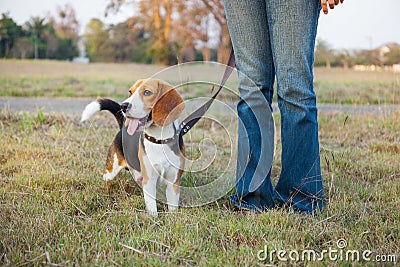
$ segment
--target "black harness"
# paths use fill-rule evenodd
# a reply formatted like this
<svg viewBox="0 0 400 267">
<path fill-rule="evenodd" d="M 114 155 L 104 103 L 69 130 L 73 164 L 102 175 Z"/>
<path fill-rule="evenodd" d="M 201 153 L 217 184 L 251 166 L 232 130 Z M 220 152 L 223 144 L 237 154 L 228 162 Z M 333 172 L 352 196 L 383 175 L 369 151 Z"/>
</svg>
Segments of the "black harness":
<svg viewBox="0 0 400 267">
<path fill-rule="evenodd" d="M 221 82 L 218 89 L 210 99 L 196 110 L 184 119 L 181 123 L 178 128 L 175 132 L 174 136 L 170 138 L 160 140 L 148 135 L 144 132 L 144 137 L 149 141 L 156 144 L 166 144 L 172 142 L 177 138 L 181 138 L 190 131 L 190 130 L 204 115 L 208 110 L 213 102 L 224 86 L 226 82 L 230 76 L 235 66 L 235 58 L 233 48 L 232 48 L 224 74 Z"/>
<path fill-rule="evenodd" d="M 138 152 L 139 140 L 144 149 L 143 138 L 144 138 L 150 142 L 157 144 L 169 144 L 173 146 L 171 147 L 176 147 L 177 141 L 178 139 L 178 147 L 180 151 L 183 144 L 183 136 L 189 132 L 193 127 L 204 115 L 208 110 L 213 102 L 224 86 L 226 82 L 230 76 L 236 64 L 235 61 L 234 50 L 232 48 L 223 77 L 218 89 L 210 99 L 196 110 L 188 116 L 182 121 L 177 130 L 173 124 L 175 132 L 173 136 L 169 138 L 165 139 L 158 139 L 142 131 L 137 131 L 131 136 L 127 135 L 127 130 L 125 124 L 122 128 L 122 144 L 125 158 L 129 166 L 138 171 L 140 171 L 140 166 L 138 156 Z M 149 114 L 149 118 L 151 118 L 151 114 Z"/>
</svg>

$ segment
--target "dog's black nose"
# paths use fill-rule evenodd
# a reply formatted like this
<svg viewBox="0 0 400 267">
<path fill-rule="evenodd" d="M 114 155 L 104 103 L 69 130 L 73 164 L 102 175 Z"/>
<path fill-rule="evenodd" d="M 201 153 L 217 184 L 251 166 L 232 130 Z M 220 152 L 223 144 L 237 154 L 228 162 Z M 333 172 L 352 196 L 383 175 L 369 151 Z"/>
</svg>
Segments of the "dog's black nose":
<svg viewBox="0 0 400 267">
<path fill-rule="evenodd" d="M 127 102 L 125 102 L 120 105 L 121 109 L 125 114 L 127 110 L 129 107 L 130 109 L 131 104 Z"/>
</svg>

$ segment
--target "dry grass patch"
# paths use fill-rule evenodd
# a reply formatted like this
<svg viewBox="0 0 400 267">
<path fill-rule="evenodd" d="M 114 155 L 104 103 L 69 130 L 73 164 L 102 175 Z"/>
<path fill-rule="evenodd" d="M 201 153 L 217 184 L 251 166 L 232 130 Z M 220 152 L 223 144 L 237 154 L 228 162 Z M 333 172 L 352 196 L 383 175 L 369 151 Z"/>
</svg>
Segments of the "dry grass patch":
<svg viewBox="0 0 400 267">
<path fill-rule="evenodd" d="M 240 214 L 232 211 L 224 199 L 202 207 L 185 208 L 174 214 L 163 213 L 157 218 L 148 217 L 143 211 L 144 205 L 140 190 L 127 172 L 122 172 L 113 182 L 105 183 L 99 175 L 106 156 L 106 151 L 116 131 L 115 123 L 111 117 L 97 118 L 91 127 L 81 125 L 76 117 L 42 114 L 12 114 L 4 110 L 0 114 L 0 138 L 2 145 L 0 152 L 0 263 L 13 266 L 30 265 L 82 265 L 177 266 L 253 266 L 261 264 L 287 265 L 282 262 L 260 262 L 256 255 L 265 245 L 270 249 L 312 249 L 319 252 L 330 247 L 335 249 L 337 239 L 346 238 L 348 249 L 371 250 L 374 254 L 399 254 L 400 248 L 399 221 L 400 191 L 400 156 L 395 149 L 400 143 L 399 112 L 388 117 L 364 116 L 346 118 L 344 114 L 320 115 L 321 152 L 328 205 L 321 215 L 305 216 L 281 210 L 274 210 L 257 216 Z M 303 262 L 298 265 L 325 266 L 333 263 L 326 258 L 320 262 Z M 364 266 L 367 262 L 341 262 L 334 263 L 343 266 L 353 265 Z M 279 162 L 275 162 L 274 170 L 279 169 Z M 202 179 L 201 174 L 197 174 L 197 179 Z M 160 205 L 160 210 L 165 210 L 164 205 Z"/>
</svg>

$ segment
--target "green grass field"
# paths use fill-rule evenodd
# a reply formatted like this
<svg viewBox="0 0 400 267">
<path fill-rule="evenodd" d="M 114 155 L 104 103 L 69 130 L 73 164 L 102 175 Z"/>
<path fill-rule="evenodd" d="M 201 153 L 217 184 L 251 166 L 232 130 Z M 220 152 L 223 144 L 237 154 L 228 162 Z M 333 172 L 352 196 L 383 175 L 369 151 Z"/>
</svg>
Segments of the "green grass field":
<svg viewBox="0 0 400 267">
<path fill-rule="evenodd" d="M 349 116 L 343 113 L 324 113 L 319 115 L 322 166 L 327 206 L 322 213 L 315 216 L 306 216 L 278 209 L 257 215 L 239 213 L 232 210 L 224 198 L 204 206 L 180 209 L 178 213 L 167 213 L 165 205 L 159 203 L 159 218 L 147 216 L 141 190 L 125 170 L 114 180 L 106 184 L 100 176 L 109 145 L 118 128 L 109 113 L 94 117 L 93 124 L 81 124 L 78 117 L 72 115 L 33 113 L 12 113 L 6 110 L 0 110 L 0 265 L 19 266 L 167 266 L 255 266 L 276 265 L 325 266 L 329 265 L 352 266 L 395 266 L 399 265 L 400 241 L 400 111 L 387 116 L 371 115 Z M 58 93 L 52 91 L 58 84 L 70 80 L 82 85 L 82 91 L 75 92 L 71 85 L 71 96 L 125 95 L 126 88 L 131 82 L 127 74 L 136 67 L 138 76 L 132 75 L 132 81 L 149 72 L 148 66 L 105 64 L 75 65 L 69 63 L 51 62 L 0 61 L 1 77 L 0 93 L 4 96 L 19 83 L 24 85 L 21 91 L 27 96 L 34 96 L 36 87 L 39 96 L 70 96 L 62 90 Z M 370 86 L 375 89 L 359 98 L 357 103 L 399 103 L 399 78 L 389 73 L 373 74 L 357 73 L 338 70 L 317 70 L 317 87 L 321 87 L 328 103 L 330 94 L 337 95 L 338 99 L 348 99 L 339 94 L 341 88 L 357 91 Z M 370 261 L 332 260 L 327 256 L 317 261 L 279 261 L 276 254 L 272 261 L 258 259 L 257 254 L 266 247 L 270 250 L 302 251 L 313 250 L 320 254 L 323 250 L 338 249 L 336 242 L 345 238 L 347 245 L 342 251 L 345 256 L 346 251 L 371 251 Z M 273 184 L 277 181 L 280 168 L 280 141 L 278 137 L 273 173 Z M 183 181 L 189 184 L 204 180 L 203 173 L 192 175 L 186 174 Z M 227 161 L 227 156 L 216 163 L 213 170 L 217 172 Z M 276 114 L 277 128 L 279 133 L 279 118 Z M 377 262 L 379 256 L 388 262 Z M 209 126 L 200 124 L 205 130 Z"/>
<path fill-rule="evenodd" d="M 103 97 L 124 98 L 129 88 L 137 79 L 149 77 L 164 69 L 160 66 L 133 64 L 116 64 L 94 63 L 86 65 L 53 61 L 29 61 L 1 60 L 0 65 L 0 96 L 43 97 Z M 316 68 L 315 73 L 315 88 L 319 103 L 358 104 L 400 104 L 400 75 L 388 72 L 358 72 L 350 70 Z M 222 66 L 207 67 L 195 65 L 190 73 L 202 73 L 201 78 L 218 83 L 224 69 Z M 185 82 L 189 77 L 181 73 L 176 67 L 175 71 L 166 71 L 161 77 L 170 82 Z M 204 96 L 204 87 L 198 87 L 188 93 L 187 97 Z M 234 80 L 232 84 L 227 85 L 235 88 Z"/>
</svg>

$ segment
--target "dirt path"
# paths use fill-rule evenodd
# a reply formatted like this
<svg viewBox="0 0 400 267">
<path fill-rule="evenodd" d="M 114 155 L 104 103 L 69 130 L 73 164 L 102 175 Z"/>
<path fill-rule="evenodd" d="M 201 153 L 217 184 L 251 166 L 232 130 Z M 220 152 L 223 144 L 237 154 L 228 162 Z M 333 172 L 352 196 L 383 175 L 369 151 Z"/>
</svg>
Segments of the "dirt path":
<svg viewBox="0 0 400 267">
<path fill-rule="evenodd" d="M 81 114 L 85 106 L 93 100 L 93 98 L 31 98 L 9 97 L 0 97 L 0 109 L 8 109 L 13 112 L 25 111 L 26 112 L 34 112 L 40 109 L 47 113 Z M 352 115 L 372 114 L 387 115 L 394 111 L 400 110 L 400 105 L 388 105 L 384 104 L 380 105 L 348 105 L 326 104 L 320 104 L 318 107 L 320 113 L 328 113 L 343 112 Z M 274 112 L 278 112 L 277 106 L 273 105 Z"/>
</svg>

